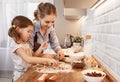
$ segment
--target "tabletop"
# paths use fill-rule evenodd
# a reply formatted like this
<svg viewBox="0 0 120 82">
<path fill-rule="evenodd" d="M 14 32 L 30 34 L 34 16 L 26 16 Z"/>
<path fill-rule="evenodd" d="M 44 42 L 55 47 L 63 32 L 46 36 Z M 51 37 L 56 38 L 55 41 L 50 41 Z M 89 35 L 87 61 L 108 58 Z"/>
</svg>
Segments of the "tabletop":
<svg viewBox="0 0 120 82">
<path fill-rule="evenodd" d="M 83 77 L 81 73 L 82 69 L 83 70 L 87 68 L 72 68 L 71 70 L 73 71 L 68 71 L 66 70 L 62 71 L 60 70 L 56 72 L 51 73 L 53 72 L 49 73 L 51 72 L 47 72 L 49 78 L 54 75 L 58 76 L 57 77 L 55 81 L 54 82 L 86 82 Z M 43 72 L 39 71 L 39 67 L 40 69 L 39 65 L 37 66 L 33 66 L 28 69 L 17 81 L 18 82 L 39 82 L 38 79 L 39 78 L 43 75 Z M 109 82 L 109 80 L 105 77 L 103 81 L 104 82 Z M 49 82 L 53 82 L 54 81 L 47 81 Z"/>
</svg>

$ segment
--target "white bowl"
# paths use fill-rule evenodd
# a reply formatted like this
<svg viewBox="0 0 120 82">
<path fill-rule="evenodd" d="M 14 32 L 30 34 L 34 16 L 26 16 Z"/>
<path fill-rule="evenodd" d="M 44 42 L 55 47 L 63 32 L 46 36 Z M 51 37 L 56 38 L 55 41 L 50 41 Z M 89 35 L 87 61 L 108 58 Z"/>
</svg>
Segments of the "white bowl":
<svg viewBox="0 0 120 82">
<path fill-rule="evenodd" d="M 62 50 L 64 54 L 64 55 L 68 55 L 69 56 L 71 54 L 73 54 L 73 50 L 70 48 L 66 48 L 68 49 L 62 49 Z"/>
<path fill-rule="evenodd" d="M 88 82 L 102 82 L 102 81 L 106 75 L 103 71 L 95 70 L 85 70 L 81 72 L 83 76 L 84 79 Z M 103 75 L 98 77 L 97 77 L 85 75 L 88 73 L 93 73 L 91 72 L 101 73 Z"/>
<path fill-rule="evenodd" d="M 84 52 L 80 52 L 78 53 L 74 53 L 69 55 L 70 57 L 71 58 L 75 60 L 78 60 L 84 57 Z"/>
</svg>

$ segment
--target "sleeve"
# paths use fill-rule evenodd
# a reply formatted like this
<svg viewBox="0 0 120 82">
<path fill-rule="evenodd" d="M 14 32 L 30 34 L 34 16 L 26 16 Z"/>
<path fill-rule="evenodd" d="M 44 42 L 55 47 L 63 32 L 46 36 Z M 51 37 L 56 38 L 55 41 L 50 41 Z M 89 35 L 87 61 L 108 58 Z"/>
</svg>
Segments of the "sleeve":
<svg viewBox="0 0 120 82">
<path fill-rule="evenodd" d="M 24 46 L 20 45 L 22 44 L 18 44 L 13 41 L 12 40 L 10 47 L 11 52 L 14 53 L 15 53 L 16 50 Z"/>
<path fill-rule="evenodd" d="M 57 48 L 61 48 L 59 44 L 59 42 L 57 36 L 55 32 L 55 30 L 53 30 L 50 32 L 49 39 L 52 50 L 53 48 L 55 52 L 57 49 Z"/>
</svg>

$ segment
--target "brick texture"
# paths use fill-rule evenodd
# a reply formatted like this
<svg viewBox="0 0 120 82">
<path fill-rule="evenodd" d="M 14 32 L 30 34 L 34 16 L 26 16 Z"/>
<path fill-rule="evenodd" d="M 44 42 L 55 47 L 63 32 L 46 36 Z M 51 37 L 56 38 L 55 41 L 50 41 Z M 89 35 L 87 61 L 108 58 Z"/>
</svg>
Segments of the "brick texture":
<svg viewBox="0 0 120 82">
<path fill-rule="evenodd" d="M 103 65 L 112 73 L 113 73 L 112 75 L 116 77 L 116 79 L 120 80 L 120 70 L 119 72 L 120 68 L 120 0 L 107 0 L 107 1 L 94 10 L 88 9 L 87 16 L 86 20 L 82 21 L 82 34 L 84 38 L 86 34 L 90 34 L 92 35 L 93 49 L 94 49 L 93 52 L 95 56 L 96 57 L 100 60 Z"/>
</svg>

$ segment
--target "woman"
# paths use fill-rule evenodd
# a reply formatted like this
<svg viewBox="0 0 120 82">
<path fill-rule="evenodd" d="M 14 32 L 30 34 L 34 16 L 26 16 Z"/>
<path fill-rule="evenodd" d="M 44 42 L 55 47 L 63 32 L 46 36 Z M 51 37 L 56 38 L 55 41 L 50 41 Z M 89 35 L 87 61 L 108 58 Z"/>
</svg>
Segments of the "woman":
<svg viewBox="0 0 120 82">
<path fill-rule="evenodd" d="M 57 15 L 55 6 L 53 4 L 49 3 L 40 3 L 38 6 L 37 12 L 38 10 L 38 16 L 37 14 L 39 21 L 36 21 L 38 22 L 34 24 L 35 28 L 33 32 L 32 33 L 31 40 L 30 38 L 30 43 L 34 51 L 36 52 L 36 50 L 39 44 L 43 43 L 44 42 L 50 43 L 51 48 L 56 52 L 59 59 L 59 60 L 63 60 L 64 59 L 64 55 L 61 48 L 59 44 L 59 42 L 56 35 L 55 30 L 53 27 L 53 25 Z M 41 51 L 37 52 L 40 53 L 41 53 Z"/>
</svg>

